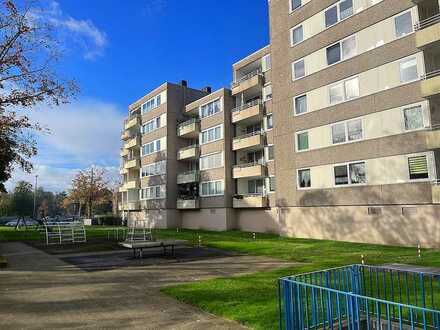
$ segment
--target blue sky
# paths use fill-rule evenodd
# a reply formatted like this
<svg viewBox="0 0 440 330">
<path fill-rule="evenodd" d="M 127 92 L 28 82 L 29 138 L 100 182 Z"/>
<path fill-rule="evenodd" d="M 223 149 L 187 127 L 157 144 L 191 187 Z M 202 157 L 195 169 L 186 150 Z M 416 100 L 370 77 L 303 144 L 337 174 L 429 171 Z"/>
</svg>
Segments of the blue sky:
<svg viewBox="0 0 440 330">
<path fill-rule="evenodd" d="M 267 0 L 232 0 L 216 1 L 188 0 L 184 1 L 172 0 L 92 0 L 47 0 L 42 3 L 45 9 L 41 16 L 55 26 L 63 43 L 65 54 L 58 70 L 63 77 L 74 78 L 82 90 L 72 103 L 59 109 L 47 109 L 40 107 L 33 112 L 32 117 L 51 129 L 51 134 L 38 137 L 40 151 L 34 162 L 42 184 L 46 189 L 57 191 L 67 189 L 73 173 L 79 169 L 94 165 L 105 167 L 116 174 L 119 162 L 118 158 L 123 117 L 129 104 L 165 81 L 177 82 L 186 79 L 191 87 L 200 88 L 210 85 L 215 89 L 230 85 L 233 63 L 269 43 Z M 18 169 L 8 184 L 9 189 L 20 179 L 33 180 Z"/>
</svg>

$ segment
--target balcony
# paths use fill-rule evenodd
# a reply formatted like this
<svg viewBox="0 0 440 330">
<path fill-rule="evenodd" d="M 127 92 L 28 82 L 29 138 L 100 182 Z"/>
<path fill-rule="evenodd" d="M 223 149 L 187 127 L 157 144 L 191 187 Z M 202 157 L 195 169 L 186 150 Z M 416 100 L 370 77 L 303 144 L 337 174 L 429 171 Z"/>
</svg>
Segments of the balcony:
<svg viewBox="0 0 440 330">
<path fill-rule="evenodd" d="M 125 161 L 124 168 L 127 170 L 132 169 L 136 169 L 140 168 L 140 160 L 138 159 L 133 159 L 126 162 Z"/>
<path fill-rule="evenodd" d="M 268 207 L 268 199 L 266 196 L 262 195 L 256 195 L 252 194 L 254 195 L 242 195 L 234 196 L 233 201 L 233 208 L 264 208 Z"/>
<path fill-rule="evenodd" d="M 132 211 L 139 210 L 140 208 L 140 203 L 139 201 L 135 201 L 133 202 L 129 202 L 121 204 L 119 204 L 119 210 L 122 211 Z"/>
<path fill-rule="evenodd" d="M 123 167 L 121 167 L 119 172 L 121 176 L 122 175 L 128 174 L 128 170 Z"/>
<path fill-rule="evenodd" d="M 136 147 L 140 147 L 141 141 L 140 136 L 137 136 L 127 141 L 125 145 L 125 149 L 128 149 Z"/>
<path fill-rule="evenodd" d="M 426 74 L 423 78 L 421 82 L 421 93 L 422 97 L 427 98 L 433 97 L 434 96 L 440 93 L 440 70 L 437 70 Z"/>
<path fill-rule="evenodd" d="M 233 178 L 236 179 L 250 177 L 261 177 L 266 175 L 266 166 L 261 164 L 255 163 L 249 163 L 251 164 L 238 165 L 234 166 L 233 169 Z"/>
<path fill-rule="evenodd" d="M 126 192 L 129 190 L 136 189 L 140 189 L 140 180 L 138 179 L 131 180 L 126 182 L 120 187 L 119 192 Z"/>
<path fill-rule="evenodd" d="M 125 141 L 129 139 L 130 139 L 131 136 L 130 136 L 129 132 L 125 131 L 121 134 L 121 140 Z"/>
<path fill-rule="evenodd" d="M 189 200 L 183 199 L 178 199 L 177 202 L 177 209 L 182 210 L 200 209 L 200 203 L 198 198 L 196 199 L 187 199 Z"/>
<path fill-rule="evenodd" d="M 262 88 L 264 83 L 264 78 L 260 69 L 258 69 L 242 77 L 236 81 L 233 82 L 231 86 L 232 88 L 232 95 L 236 95 L 245 91 L 249 89 L 256 88 Z"/>
<path fill-rule="evenodd" d="M 128 156 L 129 152 L 127 149 L 123 148 L 124 149 L 121 149 L 120 155 L 121 157 L 125 157 Z"/>
<path fill-rule="evenodd" d="M 248 149 L 258 149 L 263 147 L 264 145 L 264 134 L 259 131 L 240 136 L 233 139 L 233 144 L 232 148 L 235 152 L 237 150 Z"/>
<path fill-rule="evenodd" d="M 427 149 L 430 150 L 439 149 L 440 147 L 440 125 L 436 126 L 431 129 L 432 130 L 426 131 L 426 139 Z"/>
<path fill-rule="evenodd" d="M 189 138 L 194 139 L 198 138 L 200 131 L 200 124 L 199 120 L 194 118 L 178 125 L 177 131 L 177 135 L 180 137 L 185 138 Z"/>
<path fill-rule="evenodd" d="M 181 173 L 177 175 L 177 184 L 185 184 L 190 183 L 199 182 L 200 174 L 199 176 L 199 171 L 190 171 L 182 173 Z"/>
<path fill-rule="evenodd" d="M 440 13 L 427 19 L 421 21 L 415 25 L 416 35 L 416 47 L 422 49 L 429 45 L 439 41 L 440 39 Z"/>
<path fill-rule="evenodd" d="M 198 145 L 193 145 L 188 147 L 182 148 L 178 151 L 177 159 L 180 160 L 193 160 L 199 158 L 200 154 L 200 149 Z"/>
<path fill-rule="evenodd" d="M 140 115 L 136 115 L 132 117 L 125 121 L 125 125 L 124 126 L 125 130 L 128 130 L 141 124 L 141 119 Z"/>
<path fill-rule="evenodd" d="M 235 123 L 246 120 L 249 121 L 261 121 L 263 117 L 263 104 L 261 100 L 257 98 L 257 100 L 247 103 L 239 107 L 232 110 L 232 123 Z"/>
</svg>

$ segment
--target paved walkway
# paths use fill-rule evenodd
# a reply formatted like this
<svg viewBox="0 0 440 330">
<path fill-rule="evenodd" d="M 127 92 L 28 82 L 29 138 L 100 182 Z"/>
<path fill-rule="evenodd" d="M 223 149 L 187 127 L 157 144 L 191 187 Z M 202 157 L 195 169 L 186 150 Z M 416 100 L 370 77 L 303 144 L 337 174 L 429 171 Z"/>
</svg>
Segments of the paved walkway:
<svg viewBox="0 0 440 330">
<path fill-rule="evenodd" d="M 159 292 L 161 286 L 206 279 L 221 276 L 231 276 L 291 265 L 288 263 L 263 257 L 241 256 L 230 256 L 178 263 L 167 263 L 155 265 L 147 264 L 140 264 L 104 271 L 89 272 L 62 261 L 63 256 L 53 256 L 21 243 L 0 243 L 0 252 L 7 257 L 9 264 L 7 270 L 0 270 L 0 329 L 59 329 L 63 328 L 102 329 L 245 329 L 237 323 L 221 319 L 175 300 Z"/>
</svg>

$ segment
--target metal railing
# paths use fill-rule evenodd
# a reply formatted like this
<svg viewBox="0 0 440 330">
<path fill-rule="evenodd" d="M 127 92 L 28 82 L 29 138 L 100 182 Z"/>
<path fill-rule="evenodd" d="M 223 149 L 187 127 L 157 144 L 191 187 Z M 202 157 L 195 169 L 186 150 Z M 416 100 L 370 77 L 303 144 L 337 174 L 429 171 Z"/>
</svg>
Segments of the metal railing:
<svg viewBox="0 0 440 330">
<path fill-rule="evenodd" d="M 254 131 L 254 132 L 242 135 L 235 137 L 234 136 L 234 140 L 240 140 L 254 136 L 259 135 L 263 135 L 264 133 L 263 131 L 259 130 L 258 131 Z"/>
<path fill-rule="evenodd" d="M 178 125 L 178 129 L 179 129 L 185 126 L 195 123 L 199 123 L 201 121 L 197 118 L 193 118 L 191 119 L 190 119 L 181 123 Z"/>
<path fill-rule="evenodd" d="M 46 222 L 40 229 L 41 234 L 44 238 L 46 245 L 56 245 L 69 244 L 84 243 L 87 241 L 85 228 L 83 223 L 79 221 L 74 221 L 72 222 Z"/>
<path fill-rule="evenodd" d="M 386 267 L 375 267 L 360 265 L 349 266 L 284 278 L 280 279 L 279 284 L 280 329 L 386 329 L 440 329 L 439 295 L 440 291 L 440 275 Z"/>
<path fill-rule="evenodd" d="M 261 105 L 262 104 L 262 100 L 261 99 L 257 99 L 252 101 L 251 101 L 233 109 L 232 108 L 232 113 L 237 112 L 239 112 L 247 109 L 257 105 Z"/>
<path fill-rule="evenodd" d="M 261 69 L 257 69 L 247 74 L 236 80 L 231 84 L 232 88 L 236 87 L 237 86 L 241 83 L 254 77 L 255 76 L 263 74 Z"/>
<path fill-rule="evenodd" d="M 415 32 L 426 28 L 440 22 L 440 14 L 436 14 L 436 15 L 430 17 L 426 19 L 420 21 L 414 25 Z"/>
<path fill-rule="evenodd" d="M 257 166 L 261 166 L 265 165 L 264 159 L 260 161 L 254 162 L 241 164 L 237 164 L 232 167 L 236 168 L 245 168 Z"/>
<path fill-rule="evenodd" d="M 421 80 L 426 80 L 432 78 L 433 78 L 440 75 L 440 69 L 438 69 L 427 73 L 421 77 L 423 79 Z"/>
</svg>

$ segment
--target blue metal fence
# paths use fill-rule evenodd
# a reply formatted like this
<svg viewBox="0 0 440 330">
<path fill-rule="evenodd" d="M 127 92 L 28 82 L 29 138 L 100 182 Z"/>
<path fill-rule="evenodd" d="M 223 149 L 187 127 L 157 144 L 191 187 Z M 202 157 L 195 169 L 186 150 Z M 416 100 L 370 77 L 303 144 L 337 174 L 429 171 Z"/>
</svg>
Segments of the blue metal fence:
<svg viewBox="0 0 440 330">
<path fill-rule="evenodd" d="M 392 330 L 397 329 L 440 329 L 440 275 L 421 272 L 407 271 L 391 268 L 360 265 L 349 266 L 283 278 L 279 280 L 280 329 L 380 329 Z"/>
</svg>

